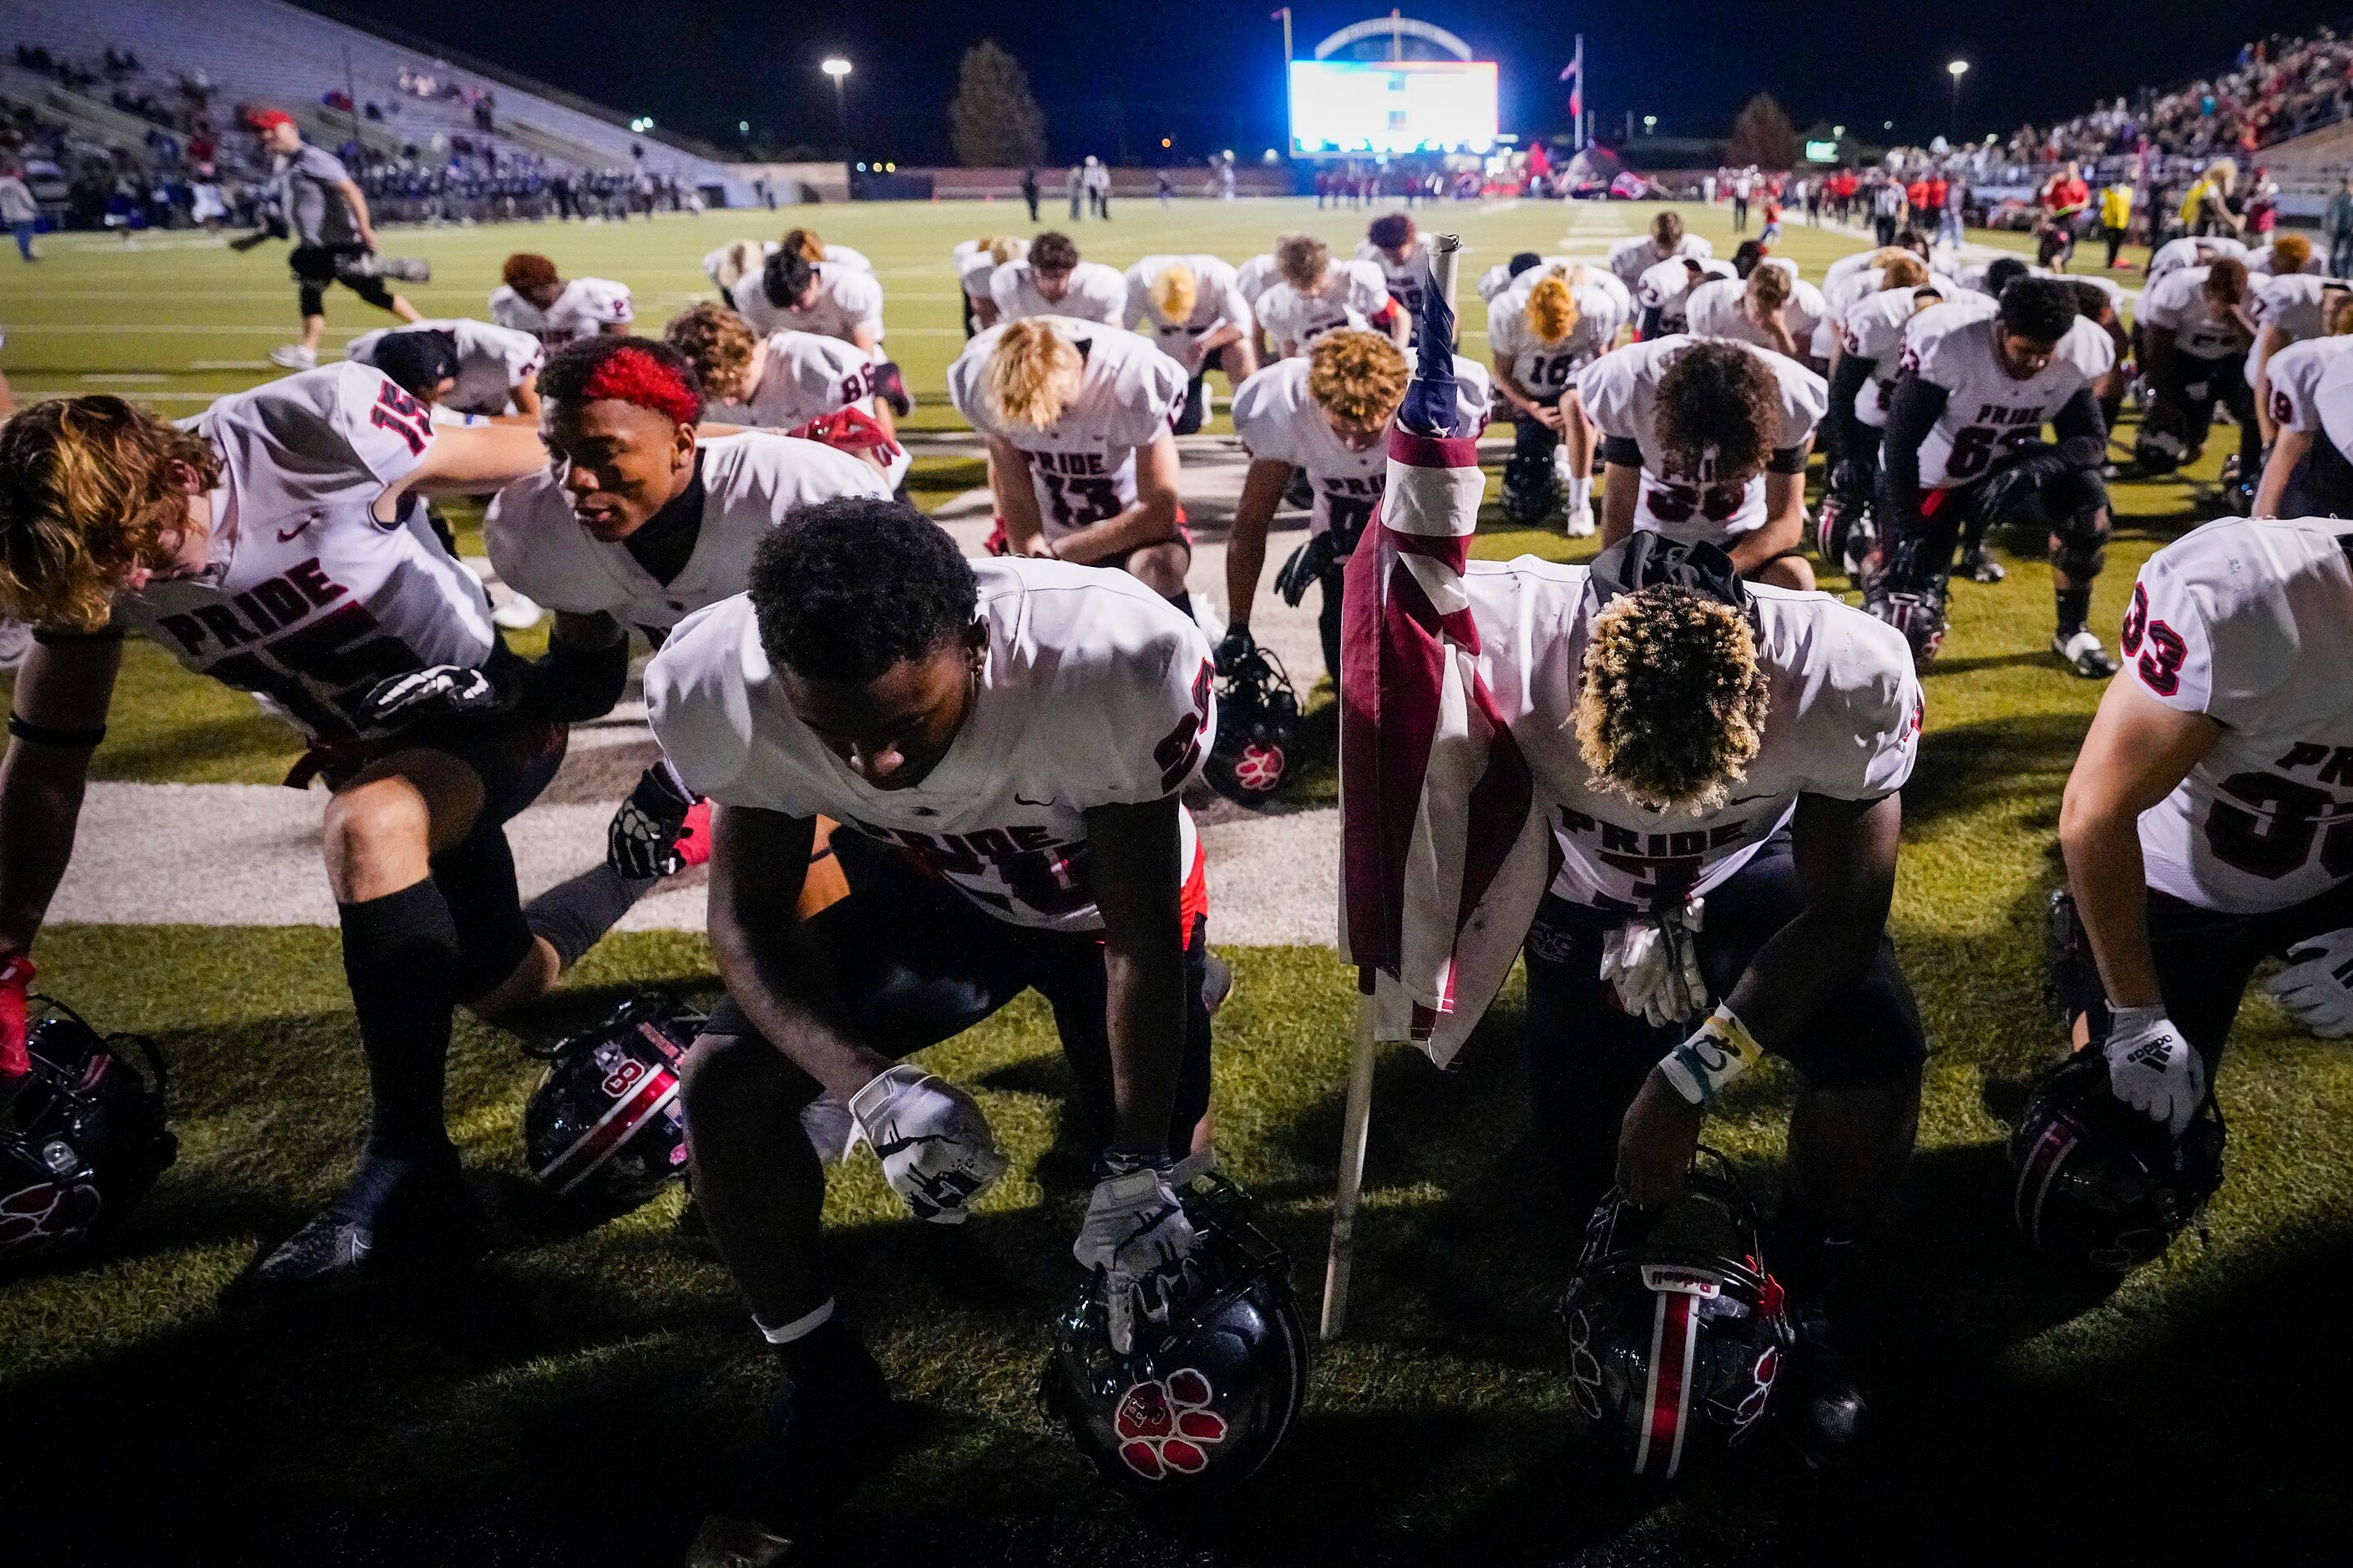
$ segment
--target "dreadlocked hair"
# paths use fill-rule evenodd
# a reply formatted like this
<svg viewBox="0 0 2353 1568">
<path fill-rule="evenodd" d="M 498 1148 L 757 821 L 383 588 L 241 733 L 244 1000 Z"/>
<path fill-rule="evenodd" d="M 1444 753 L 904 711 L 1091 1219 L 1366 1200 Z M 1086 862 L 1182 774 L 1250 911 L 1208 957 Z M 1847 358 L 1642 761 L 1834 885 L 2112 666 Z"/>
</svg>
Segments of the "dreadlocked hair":
<svg viewBox="0 0 2353 1568">
<path fill-rule="evenodd" d="M 1198 281 L 1192 269 L 1183 263 L 1171 263 L 1164 268 L 1153 284 L 1151 291 L 1153 301 L 1165 319 L 1173 323 L 1183 323 L 1191 317 L 1198 300 Z"/>
<path fill-rule="evenodd" d="M 672 344 L 640 337 L 599 335 L 574 341 L 555 350 L 539 373 L 538 388 L 543 398 L 560 407 L 606 400 L 625 402 L 660 414 L 680 425 L 693 425 L 702 418 L 702 395 L 693 364 Z"/>
<path fill-rule="evenodd" d="M 221 465 L 209 442 L 114 395 L 44 399 L 0 425 L 0 608 L 34 625 L 90 632 L 106 626 L 117 590 L 134 568 L 158 564 L 164 533 L 189 526 L 188 498 L 218 484 Z"/>
<path fill-rule="evenodd" d="M 1660 584 L 1620 596 L 1600 610 L 1591 625 L 1574 716 L 1580 754 L 1599 787 L 1652 813 L 1683 810 L 1698 816 L 1722 805 L 1761 751 L 1769 695 L 1751 628 L 1740 610 L 1681 585 Z"/>
<path fill-rule="evenodd" d="M 1008 423 L 1042 430 L 1053 425 L 1079 390 L 1085 363 L 1075 346 L 1057 333 L 1044 318 L 1026 318 L 1005 325 L 987 363 L 987 395 L 1001 417 Z"/>
<path fill-rule="evenodd" d="M 739 394 L 759 346 L 759 338 L 741 315 L 727 307 L 706 301 L 693 306 L 670 320 L 664 328 L 663 342 L 679 352 L 690 363 L 705 395 L 715 400 L 732 400 Z"/>
<path fill-rule="evenodd" d="M 1678 354 L 1659 379 L 1654 416 L 1656 436 L 1674 468 L 1686 475 L 1703 475 L 1713 459 L 1711 484 L 1739 484 L 1764 469 L 1781 416 L 1779 382 L 1762 356 L 1740 342 L 1700 340 Z"/>
<path fill-rule="evenodd" d="M 1385 334 L 1354 329 L 1331 331 L 1317 340 L 1309 350 L 1307 388 L 1313 402 L 1345 420 L 1366 426 L 1386 423 L 1402 404 L 1411 374 L 1403 352 Z"/>
<path fill-rule="evenodd" d="M 1546 276 L 1531 287 L 1525 306 L 1525 321 L 1535 336 L 1546 345 L 1561 342 L 1574 331 L 1580 318 L 1570 285 L 1560 276 Z"/>
</svg>

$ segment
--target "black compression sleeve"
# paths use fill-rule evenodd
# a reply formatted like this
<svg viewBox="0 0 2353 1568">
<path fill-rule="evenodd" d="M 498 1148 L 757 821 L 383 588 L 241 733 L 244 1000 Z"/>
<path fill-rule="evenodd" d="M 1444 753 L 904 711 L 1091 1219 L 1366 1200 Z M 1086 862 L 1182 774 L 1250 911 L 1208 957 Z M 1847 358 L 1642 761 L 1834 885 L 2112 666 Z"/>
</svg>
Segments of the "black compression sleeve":
<svg viewBox="0 0 2353 1568">
<path fill-rule="evenodd" d="M 2090 437 L 2105 445 L 2107 430 L 2096 396 L 2088 385 L 2079 389 L 2053 416 L 2052 423 L 2055 433 L 2062 442 L 2073 437 Z"/>
<path fill-rule="evenodd" d="M 1857 397 L 1871 378 L 1877 362 L 1844 353 L 1832 373 L 1830 383 L 1828 419 L 1834 430 L 1838 452 L 1844 454 L 1857 450 L 1858 439 L 1852 435 L 1858 422 L 1855 409 Z"/>
<path fill-rule="evenodd" d="M 1891 519 L 1912 520 L 1917 510 L 1919 487 L 1919 449 L 1945 410 L 1948 395 L 1945 389 L 1906 374 L 1893 383 L 1888 401 L 1888 416 L 1882 441 L 1880 486 L 1883 509 Z"/>
<path fill-rule="evenodd" d="M 1776 449 L 1769 456 L 1767 467 L 1768 472 L 1782 474 L 1802 474 L 1806 469 L 1809 449 L 1804 443 Z"/>
<path fill-rule="evenodd" d="M 519 661 L 520 695 L 515 710 L 528 716 L 572 724 L 599 718 L 613 710 L 626 688 L 629 665 L 628 640 L 625 634 L 603 647 L 588 648 L 561 640 L 553 641 L 547 656 L 534 661 Z"/>
</svg>

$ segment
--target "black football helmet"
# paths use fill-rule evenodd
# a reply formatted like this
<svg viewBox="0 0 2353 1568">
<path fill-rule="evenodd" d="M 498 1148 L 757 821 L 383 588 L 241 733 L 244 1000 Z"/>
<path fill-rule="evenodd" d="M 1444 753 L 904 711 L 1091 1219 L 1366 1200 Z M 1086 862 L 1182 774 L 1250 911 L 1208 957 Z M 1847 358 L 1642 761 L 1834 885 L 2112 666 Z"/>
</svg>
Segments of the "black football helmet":
<svg viewBox="0 0 2353 1568">
<path fill-rule="evenodd" d="M 1221 681 L 1218 696 L 1218 731 L 1203 770 L 1207 780 L 1218 793 L 1240 805 L 1255 807 L 1269 804 L 1295 772 L 1300 759 L 1302 728 L 1298 698 L 1280 662 L 1255 646 L 1232 664 Z"/>
<path fill-rule="evenodd" d="M 168 1068 L 153 1041 L 133 1036 L 101 1037 L 79 1016 L 48 998 L 40 998 L 52 1011 L 27 1030 L 31 1073 L 0 1127 L 0 1268 L 83 1246 L 117 1223 L 176 1159 L 177 1141 L 167 1126 Z M 153 1087 L 125 1055 L 124 1047 L 135 1045 L 153 1076 Z"/>
<path fill-rule="evenodd" d="M 1783 1290 L 1765 1265 L 1761 1223 L 1745 1189 L 1723 1156 L 1703 1147 L 1680 1201 L 1648 1213 L 1614 1189 L 1597 1205 L 1562 1311 L 1568 1331 L 1572 1394 L 1588 1426 L 1629 1460 L 1635 1475 L 1669 1480 L 1694 1458 L 1741 1445 L 1767 1412 L 1780 1364 L 1795 1340 Z"/>
<path fill-rule="evenodd" d="M 2008 1149 L 2014 1174 L 2013 1215 L 2022 1233 L 2042 1256 L 2064 1270 L 2089 1275 L 2119 1275 L 2158 1257 L 2195 1220 L 2223 1179 L 2224 1125 L 2212 1097 L 2178 1140 L 2166 1128 L 2114 1096 L 2105 1057 L 2096 1048 L 2084 1048 L 2051 1068 L 2034 1085 Z"/>
<path fill-rule="evenodd" d="M 1288 1256 L 1255 1224 L 1248 1194 L 1213 1171 L 1187 1176 L 1182 1166 L 1172 1181 L 1198 1239 L 1192 1255 L 1160 1279 L 1168 1290 L 1166 1315 L 1137 1321 L 1132 1352 L 1122 1357 L 1112 1347 L 1103 1276 L 1097 1272 L 1055 1323 L 1055 1344 L 1040 1379 L 1040 1402 L 1050 1417 L 1063 1424 L 1109 1482 L 1137 1498 L 1168 1502 L 1220 1492 L 1255 1475 L 1273 1452 L 1303 1402 L 1308 1374 L 1307 1331 L 1290 1287 Z"/>
<path fill-rule="evenodd" d="M 622 1004 L 601 1026 L 567 1037 L 542 1053 L 549 1062 L 548 1073 L 527 1104 L 522 1123 L 528 1162 L 535 1176 L 557 1195 L 594 1212 L 617 1214 L 647 1201 L 666 1181 L 685 1173 L 687 1150 L 677 1066 L 706 1021 L 662 996 L 639 996 Z"/>
</svg>

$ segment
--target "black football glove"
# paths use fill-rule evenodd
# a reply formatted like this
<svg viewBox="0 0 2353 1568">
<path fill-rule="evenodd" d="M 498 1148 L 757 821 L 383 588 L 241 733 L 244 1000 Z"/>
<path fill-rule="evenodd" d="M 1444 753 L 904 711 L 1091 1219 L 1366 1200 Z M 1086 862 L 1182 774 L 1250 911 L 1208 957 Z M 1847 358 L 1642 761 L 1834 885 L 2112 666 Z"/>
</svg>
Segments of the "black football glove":
<svg viewBox="0 0 2353 1568">
<path fill-rule="evenodd" d="M 641 880 L 677 874 L 687 862 L 679 846 L 689 815 L 700 798 L 689 789 L 666 757 L 649 765 L 608 825 L 608 866 L 623 878 Z"/>
<path fill-rule="evenodd" d="M 1229 626 L 1215 650 L 1213 660 L 1216 673 L 1222 677 L 1232 677 L 1242 664 L 1257 654 L 1257 645 L 1246 624 Z"/>
<path fill-rule="evenodd" d="M 884 361 L 875 365 L 872 380 L 875 392 L 883 398 L 898 418 L 905 418 L 912 415 L 915 406 L 914 399 L 905 385 L 901 369 L 894 361 Z"/>
<path fill-rule="evenodd" d="M 1286 605 L 1295 607 L 1301 604 L 1309 587 L 1322 579 L 1337 559 L 1337 547 L 1331 531 L 1327 530 L 1313 536 L 1292 553 L 1277 575 L 1274 584 Z"/>
<path fill-rule="evenodd" d="M 385 679 L 375 685 L 362 700 L 362 718 L 372 726 L 396 726 L 438 717 L 480 718 L 510 710 L 520 695 L 511 680 L 482 668 L 439 665 Z"/>
</svg>

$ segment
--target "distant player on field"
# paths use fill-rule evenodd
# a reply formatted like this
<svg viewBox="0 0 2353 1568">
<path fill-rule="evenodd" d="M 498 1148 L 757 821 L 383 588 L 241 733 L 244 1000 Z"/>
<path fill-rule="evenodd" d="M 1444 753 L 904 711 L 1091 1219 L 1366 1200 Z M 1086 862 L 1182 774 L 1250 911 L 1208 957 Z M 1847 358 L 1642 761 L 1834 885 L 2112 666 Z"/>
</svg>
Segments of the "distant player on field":
<svg viewBox="0 0 2353 1568">
<path fill-rule="evenodd" d="M 406 300 L 388 289 L 372 266 L 377 244 L 365 196 L 342 163 L 324 149 L 304 143 L 292 117 L 272 110 L 258 117 L 266 146 L 274 155 L 272 176 L 295 241 L 287 259 L 298 285 L 301 331 L 300 341 L 270 351 L 271 363 L 295 370 L 315 367 L 325 325 L 324 290 L 337 281 L 364 300 L 409 322 L 422 316 Z"/>
</svg>

